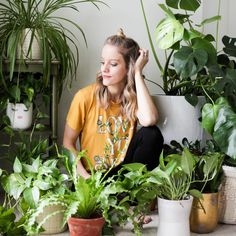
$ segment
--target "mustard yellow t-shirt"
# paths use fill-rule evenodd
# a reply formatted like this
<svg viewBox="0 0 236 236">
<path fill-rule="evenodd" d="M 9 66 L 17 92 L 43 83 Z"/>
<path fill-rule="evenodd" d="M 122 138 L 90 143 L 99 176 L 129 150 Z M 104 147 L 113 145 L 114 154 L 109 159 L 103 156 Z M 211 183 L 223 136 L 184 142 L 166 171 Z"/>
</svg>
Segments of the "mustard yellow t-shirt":
<svg viewBox="0 0 236 236">
<path fill-rule="evenodd" d="M 107 110 L 99 107 L 96 103 L 96 96 L 95 94 L 96 84 L 92 84 L 78 91 L 75 95 L 71 104 L 67 117 L 67 123 L 69 127 L 79 132 L 80 150 L 87 150 L 89 159 L 90 159 L 94 169 L 106 169 L 113 165 L 119 165 L 124 159 L 126 152 L 134 133 L 136 122 L 129 122 L 120 112 L 120 104 L 113 103 Z M 86 169 L 88 169 L 88 165 L 84 162 Z"/>
</svg>

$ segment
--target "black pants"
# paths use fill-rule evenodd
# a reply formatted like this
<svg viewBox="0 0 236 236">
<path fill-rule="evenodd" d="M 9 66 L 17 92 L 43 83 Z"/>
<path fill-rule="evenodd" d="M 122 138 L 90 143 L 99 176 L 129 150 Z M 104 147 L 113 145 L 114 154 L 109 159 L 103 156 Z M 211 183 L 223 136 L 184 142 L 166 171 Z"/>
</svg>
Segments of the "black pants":
<svg viewBox="0 0 236 236">
<path fill-rule="evenodd" d="M 164 140 L 162 135 L 158 127 L 156 126 L 150 126 L 148 127 L 143 127 L 136 132 L 132 139 L 127 151 L 126 156 L 124 160 L 121 164 L 114 168 L 109 172 L 109 176 L 116 174 L 118 170 L 122 167 L 123 164 L 133 163 L 136 162 L 145 164 L 148 170 L 151 170 L 155 168 L 159 163 L 159 157 L 163 147 L 163 144 Z"/>
</svg>

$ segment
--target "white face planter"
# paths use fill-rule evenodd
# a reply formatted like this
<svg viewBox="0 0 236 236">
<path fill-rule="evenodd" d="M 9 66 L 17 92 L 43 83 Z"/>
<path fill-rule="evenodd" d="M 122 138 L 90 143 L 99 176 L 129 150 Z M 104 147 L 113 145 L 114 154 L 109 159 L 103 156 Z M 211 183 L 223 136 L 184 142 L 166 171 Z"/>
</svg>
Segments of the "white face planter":
<svg viewBox="0 0 236 236">
<path fill-rule="evenodd" d="M 24 130 L 30 128 L 30 127 L 32 123 L 32 118 L 33 108 L 32 103 L 28 109 L 23 103 L 15 103 L 17 104 L 12 103 L 8 103 L 6 113 L 9 118 L 11 123 L 11 127 L 14 129 L 19 129 Z"/>
</svg>

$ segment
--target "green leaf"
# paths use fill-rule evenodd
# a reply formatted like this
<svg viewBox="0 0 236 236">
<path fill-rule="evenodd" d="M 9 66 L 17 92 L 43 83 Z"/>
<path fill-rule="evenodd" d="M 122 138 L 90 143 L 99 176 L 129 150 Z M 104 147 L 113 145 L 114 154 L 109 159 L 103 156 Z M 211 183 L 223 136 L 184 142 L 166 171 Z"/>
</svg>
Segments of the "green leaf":
<svg viewBox="0 0 236 236">
<path fill-rule="evenodd" d="M 223 51 L 227 54 L 231 56 L 236 57 L 236 38 L 229 37 L 227 36 L 223 36 L 222 41 L 225 47 L 223 47 Z"/>
<path fill-rule="evenodd" d="M 229 105 L 221 108 L 219 111 L 216 121 L 213 134 L 213 137 L 217 143 L 220 147 L 222 151 L 232 158 L 236 160 L 236 114 Z"/>
<path fill-rule="evenodd" d="M 11 96 L 15 101 L 13 102 L 20 102 L 21 91 L 19 87 L 17 85 L 13 85 L 9 90 L 9 92 Z"/>
<path fill-rule="evenodd" d="M 204 26 L 206 24 L 212 23 L 216 21 L 220 21 L 221 20 L 221 16 L 220 15 L 216 15 L 216 16 L 211 17 L 203 20 L 200 24 L 199 26 Z"/>
<path fill-rule="evenodd" d="M 211 104 L 207 103 L 203 106 L 202 111 L 202 123 L 201 123 L 203 128 L 206 130 L 207 130 L 208 133 L 212 135 L 213 132 L 216 119 L 216 115 L 215 106 Z"/>
<path fill-rule="evenodd" d="M 160 49 L 166 49 L 170 48 L 176 43 L 182 39 L 184 35 L 184 28 L 182 24 L 177 20 L 174 18 L 167 17 L 158 24 L 155 30 L 155 37 L 157 45 Z"/>
<path fill-rule="evenodd" d="M 36 207 L 37 204 L 39 200 L 40 192 L 38 188 L 39 187 L 34 186 L 33 188 L 28 188 L 24 191 L 23 196 L 25 200 L 30 206 L 31 207 L 33 208 Z"/>
<path fill-rule="evenodd" d="M 185 97 L 186 101 L 190 103 L 192 106 L 196 106 L 198 103 L 198 96 L 197 96 L 194 94 L 186 94 Z"/>
<path fill-rule="evenodd" d="M 16 157 L 13 165 L 13 169 L 15 173 L 21 173 L 22 171 L 22 165 L 18 158 Z"/>
<path fill-rule="evenodd" d="M 202 194 L 199 190 L 195 189 L 190 189 L 192 190 L 189 190 L 190 195 L 192 195 L 194 197 L 199 198 L 197 199 L 202 198 Z"/>
<path fill-rule="evenodd" d="M 32 167 L 34 171 L 32 172 L 37 173 L 39 171 L 39 167 L 41 162 L 40 157 L 39 157 L 35 159 L 32 164 Z"/>
<path fill-rule="evenodd" d="M 187 148 L 184 148 L 182 153 L 181 166 L 183 170 L 187 175 L 191 177 L 194 169 L 194 160 L 193 156 Z"/>
<path fill-rule="evenodd" d="M 192 39 L 193 49 L 196 49 L 203 50 L 207 53 L 208 57 L 207 66 L 214 65 L 217 63 L 217 53 L 215 48 L 211 42 L 209 42 L 207 37 L 205 38 L 197 37 L 199 38 L 196 38 Z"/>
<path fill-rule="evenodd" d="M 208 60 L 208 54 L 202 49 L 192 49 L 191 47 L 183 46 L 179 51 L 174 54 L 174 66 L 177 72 L 182 78 L 186 78 L 190 77 L 194 75 L 198 72 L 203 69 L 203 68 L 206 64 Z"/>
<path fill-rule="evenodd" d="M 37 186 L 40 190 L 44 190 L 44 191 L 48 190 L 53 187 L 51 183 L 46 182 L 43 180 L 35 180 L 34 182 L 34 186 Z"/>
<path fill-rule="evenodd" d="M 170 7 L 177 9 L 189 10 L 190 11 L 195 11 L 200 7 L 201 1 L 199 0 L 166 0 L 166 4 Z"/>
</svg>

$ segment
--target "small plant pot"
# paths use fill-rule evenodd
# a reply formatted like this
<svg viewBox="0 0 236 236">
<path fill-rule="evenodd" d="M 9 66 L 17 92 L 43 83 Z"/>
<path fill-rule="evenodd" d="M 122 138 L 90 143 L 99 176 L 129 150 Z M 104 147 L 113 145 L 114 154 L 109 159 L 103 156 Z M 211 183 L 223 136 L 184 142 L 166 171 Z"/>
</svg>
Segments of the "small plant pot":
<svg viewBox="0 0 236 236">
<path fill-rule="evenodd" d="M 203 195 L 203 199 L 195 199 L 194 197 L 190 218 L 190 228 L 192 232 L 203 234 L 213 232 L 215 229 L 218 223 L 218 193 L 204 193 Z"/>
<path fill-rule="evenodd" d="M 40 214 L 37 218 L 37 222 L 40 222 L 44 220 L 46 218 L 44 217 L 50 216 L 42 226 L 43 227 L 45 231 L 44 231 L 40 234 L 57 234 L 63 232 L 67 229 L 67 225 L 66 224 L 63 228 L 63 223 L 65 207 L 64 207 L 60 205 L 54 205 L 52 206 L 48 206 L 43 209 L 43 213 Z"/>
<path fill-rule="evenodd" d="M 234 167 L 223 165 L 224 179 L 220 190 L 219 197 L 219 222 L 220 222 L 228 224 L 236 224 L 236 173 L 236 167 Z"/>
<path fill-rule="evenodd" d="M 32 123 L 33 110 L 33 106 L 32 103 L 28 109 L 23 103 L 15 103 L 17 104 L 12 103 L 8 103 L 6 113 L 9 118 L 11 123 L 11 127 L 14 129 L 18 129 L 23 130 L 30 128 L 30 127 Z"/>
<path fill-rule="evenodd" d="M 99 218 L 89 219 L 76 218 L 73 217 L 69 218 L 68 223 L 70 234 L 70 236 L 100 236 L 102 233 L 102 229 L 105 223 L 105 221 L 103 217 Z"/>
<path fill-rule="evenodd" d="M 31 42 L 32 33 L 32 29 L 28 28 L 27 28 L 23 30 L 21 39 L 20 44 L 17 49 L 16 54 L 16 58 L 19 59 L 23 59 L 38 60 L 42 58 L 40 50 L 39 39 L 37 32 L 35 32 L 35 34 L 32 41 Z"/>
<path fill-rule="evenodd" d="M 184 200 L 169 200 L 158 198 L 158 202 L 159 222 L 158 227 L 157 236 L 190 236 L 190 224 L 189 219 L 193 198 L 193 197 L 188 198 L 190 199 Z"/>
</svg>

